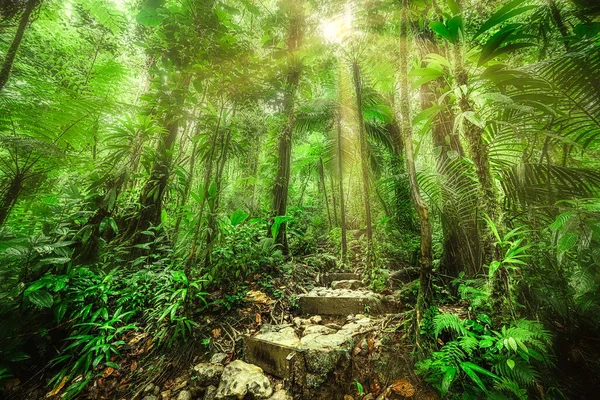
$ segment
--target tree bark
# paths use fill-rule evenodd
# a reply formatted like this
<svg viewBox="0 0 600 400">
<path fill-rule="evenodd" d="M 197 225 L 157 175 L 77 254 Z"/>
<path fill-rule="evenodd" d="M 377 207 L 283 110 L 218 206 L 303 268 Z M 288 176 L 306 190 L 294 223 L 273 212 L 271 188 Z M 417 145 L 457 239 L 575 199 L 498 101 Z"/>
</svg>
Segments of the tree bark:
<svg viewBox="0 0 600 400">
<path fill-rule="evenodd" d="M 421 231 L 420 236 L 421 240 L 420 247 L 420 281 L 416 307 L 416 329 L 417 345 L 420 345 L 420 327 L 427 297 L 431 271 L 432 255 L 432 230 L 429 218 L 429 208 L 420 194 L 417 178 L 414 156 L 412 127 L 410 111 L 410 97 L 408 81 L 408 59 L 407 30 L 408 20 L 407 16 L 408 0 L 403 0 L 402 5 L 400 43 L 400 88 L 401 92 L 400 109 L 407 169 L 413 201 L 419 217 Z"/>
<path fill-rule="evenodd" d="M 7 188 L 4 192 L 0 201 L 0 227 L 2 227 L 8 218 L 12 209 L 16 203 L 21 192 L 22 191 L 23 183 L 25 177 L 21 173 L 17 173 L 11 180 Z"/>
<path fill-rule="evenodd" d="M 303 37 L 303 31 L 304 19 L 302 7 L 303 3 L 295 3 L 291 0 L 288 5 L 290 8 L 290 26 L 287 47 L 289 53 L 283 105 L 283 110 L 287 117 L 287 122 L 283 132 L 279 139 L 278 160 L 277 172 L 273 190 L 273 216 L 285 216 L 287 212 L 287 207 L 290 176 L 291 153 L 292 143 L 292 136 L 295 124 L 295 119 L 294 115 L 296 91 L 301 77 L 301 66 L 295 64 L 293 52 L 299 48 Z M 286 229 L 286 224 L 282 223 L 275 239 L 276 243 L 281 247 L 286 256 L 289 252 Z"/>
<path fill-rule="evenodd" d="M 324 199 L 326 207 L 327 214 L 329 226 L 329 229 L 332 229 L 333 225 L 332 222 L 328 196 L 327 194 L 327 190 L 324 172 L 324 165 L 322 157 L 320 157 L 318 167 L 321 187 L 322 187 Z"/>
<path fill-rule="evenodd" d="M 346 222 L 345 199 L 343 179 L 344 178 L 343 171 L 343 145 L 342 141 L 343 139 L 341 123 L 341 116 L 339 110 L 336 116 L 337 140 L 338 163 L 339 185 L 340 212 L 341 242 L 342 262 L 344 265 L 347 261 L 347 239 Z"/>
<path fill-rule="evenodd" d="M 31 15 L 38 4 L 40 0 L 29 0 L 26 5 L 14 38 L 7 52 L 0 71 L 0 92 L 2 91 L 9 79 L 16 55 L 20 46 L 26 29 L 31 17 Z"/>
<path fill-rule="evenodd" d="M 361 169 L 363 184 L 363 192 L 365 204 L 366 231 L 367 239 L 367 268 L 370 269 L 373 264 L 373 235 L 371 211 L 370 196 L 370 179 L 369 162 L 367 142 L 362 111 L 362 91 L 360 71 L 360 67 L 356 59 L 352 65 L 354 86 L 355 90 L 357 113 L 359 128 L 359 139 L 361 159 Z"/>
<path fill-rule="evenodd" d="M 144 186 L 140 199 L 141 210 L 137 219 L 137 223 L 132 234 L 135 235 L 138 230 L 145 230 L 149 227 L 159 225 L 161 220 L 162 206 L 164 195 L 168 185 L 168 180 L 171 172 L 174 146 L 178 136 L 180 123 L 180 114 L 184 104 L 190 82 L 190 76 L 183 76 L 174 95 L 169 101 L 173 103 L 169 106 L 169 111 L 165 119 L 166 129 L 166 135 L 159 141 L 157 151 L 157 157 L 149 178 Z"/>
</svg>

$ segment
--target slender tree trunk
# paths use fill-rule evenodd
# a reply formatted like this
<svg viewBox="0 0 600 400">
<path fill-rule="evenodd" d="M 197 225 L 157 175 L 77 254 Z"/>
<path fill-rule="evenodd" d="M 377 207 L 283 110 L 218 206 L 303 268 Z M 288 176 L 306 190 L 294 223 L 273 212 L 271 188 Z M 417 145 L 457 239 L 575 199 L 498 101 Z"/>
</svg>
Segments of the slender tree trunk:
<svg viewBox="0 0 600 400">
<path fill-rule="evenodd" d="M 136 235 L 138 230 L 145 230 L 150 226 L 160 225 L 163 199 L 167 188 L 169 176 L 172 168 L 173 151 L 178 135 L 180 124 L 180 114 L 184 104 L 190 81 L 190 76 L 182 76 L 179 87 L 177 88 L 173 98 L 169 99 L 172 103 L 165 119 L 166 129 L 166 135 L 159 141 L 157 151 L 157 157 L 149 178 L 144 187 L 140 199 L 141 209 L 135 225 L 129 235 Z"/>
<path fill-rule="evenodd" d="M 563 43 L 566 51 L 568 52 L 570 49 L 568 38 L 569 32 L 565 24 L 559 9 L 557 5 L 555 0 L 546 0 L 551 11 L 552 18 L 554 23 L 559 31 L 563 39 Z"/>
<path fill-rule="evenodd" d="M 420 328 L 426 301 L 430 278 L 432 258 L 432 230 L 429 218 L 429 208 L 420 194 L 417 178 L 414 156 L 412 127 L 410 111 L 410 97 L 408 81 L 408 47 L 407 40 L 408 20 L 407 16 L 408 0 L 403 0 L 402 6 L 400 44 L 400 88 L 401 92 L 400 109 L 402 120 L 402 131 L 404 138 L 407 170 L 413 199 L 419 217 L 421 230 L 420 259 L 420 283 L 416 307 L 416 329 L 417 345 L 420 345 Z"/>
<path fill-rule="evenodd" d="M 488 145 L 484 141 L 483 136 L 484 130 L 465 118 L 463 124 L 463 131 L 468 145 L 470 156 L 474 163 L 477 175 L 481 193 L 481 208 L 486 215 L 497 224 L 500 218 L 500 209 L 498 193 L 491 170 Z M 468 83 L 468 74 L 462 63 L 462 54 L 460 45 L 455 45 L 455 63 L 456 83 L 462 92 L 458 101 L 460 109 L 462 113 L 473 112 L 474 109 L 465 91 Z M 483 239 L 483 260 L 488 263 L 493 259 L 499 256 L 496 251 L 494 243 L 494 238 L 489 229 L 487 229 Z"/>
<path fill-rule="evenodd" d="M 337 140 L 338 163 L 339 185 L 340 213 L 341 239 L 342 262 L 344 265 L 347 261 L 347 239 L 346 220 L 345 199 L 343 179 L 344 179 L 343 168 L 343 145 L 342 141 L 343 139 L 341 123 L 341 116 L 338 110 L 336 118 Z"/>
<path fill-rule="evenodd" d="M 5 56 L 0 73 L 0 92 L 2 91 L 9 79 L 15 58 L 21 43 L 26 29 L 31 17 L 31 14 L 39 3 L 39 0 L 28 0 L 26 5 L 14 38 Z"/>
<path fill-rule="evenodd" d="M 334 227 L 338 226 L 337 204 L 337 200 L 335 190 L 335 185 L 333 175 L 331 172 L 329 176 L 330 180 L 330 185 L 332 202 L 333 214 L 333 225 Z"/>
<path fill-rule="evenodd" d="M 11 180 L 7 188 L 4 192 L 0 201 L 0 227 L 2 227 L 8 218 L 12 209 L 16 203 L 20 194 L 21 193 L 24 179 L 24 175 L 17 173 Z"/>
<path fill-rule="evenodd" d="M 291 0 L 288 5 L 291 16 L 287 48 L 289 53 L 287 70 L 286 85 L 283 102 L 284 112 L 287 116 L 287 122 L 283 132 L 279 139 L 278 160 L 278 166 L 273 191 L 273 216 L 285 216 L 287 212 L 287 207 L 289 187 L 292 141 L 292 135 L 295 124 L 295 119 L 294 115 L 296 91 L 300 80 L 301 72 L 301 66 L 297 65 L 293 54 L 300 46 L 302 41 L 304 20 L 302 8 L 303 3 L 295 3 Z M 287 255 L 289 251 L 287 239 L 286 224 L 282 223 L 275 239 L 277 244 L 282 247 L 283 253 Z"/>
<path fill-rule="evenodd" d="M 324 165 L 322 157 L 319 160 L 318 168 L 319 172 L 320 180 L 320 184 L 322 188 L 323 192 L 324 199 L 326 207 L 327 214 L 329 226 L 329 229 L 332 229 L 333 225 L 332 224 L 331 214 L 329 204 L 329 200 L 328 198 L 326 185 L 324 173 Z"/>
<path fill-rule="evenodd" d="M 217 140 L 219 136 L 221 123 L 223 116 L 225 105 L 225 100 L 223 100 L 220 110 L 217 125 L 211 139 L 211 144 L 209 154 L 207 161 L 202 190 L 203 192 L 199 211 L 199 215 L 195 225 L 193 237 L 188 258 L 184 270 L 186 276 L 190 281 L 191 277 L 191 267 L 196 259 L 196 251 L 201 229 L 204 209 L 209 191 L 210 180 L 212 175 L 213 163 Z"/>
<path fill-rule="evenodd" d="M 353 74 L 353 78 L 355 90 L 358 122 L 359 126 L 359 136 L 361 159 L 361 169 L 362 175 L 365 206 L 366 227 L 367 241 L 367 268 L 371 269 L 373 261 L 373 235 L 370 198 L 370 185 L 369 160 L 365 130 L 362 109 L 362 90 L 361 83 L 360 68 L 357 59 L 352 63 Z"/>
<path fill-rule="evenodd" d="M 216 175 L 215 174 L 216 195 L 213 206 L 210 210 L 208 225 L 209 228 L 207 234 L 206 247 L 205 266 L 211 265 L 210 264 L 212 249 L 215 238 L 217 235 L 217 214 L 220 202 L 222 187 L 222 180 L 223 174 L 227 161 L 229 147 L 233 131 L 233 129 L 229 128 L 221 146 L 221 153 L 218 161 Z M 232 119 L 235 115 L 235 104 L 232 116 Z"/>
</svg>

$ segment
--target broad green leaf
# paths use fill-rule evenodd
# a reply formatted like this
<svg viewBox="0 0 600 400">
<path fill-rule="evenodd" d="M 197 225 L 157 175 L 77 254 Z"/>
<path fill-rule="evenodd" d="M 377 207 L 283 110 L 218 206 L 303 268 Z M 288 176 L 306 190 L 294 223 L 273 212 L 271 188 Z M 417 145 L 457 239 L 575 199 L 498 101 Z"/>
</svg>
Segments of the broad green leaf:
<svg viewBox="0 0 600 400">
<path fill-rule="evenodd" d="M 37 290 L 30 293 L 28 299 L 34 304 L 40 307 L 44 308 L 48 308 L 52 306 L 53 302 L 53 298 L 51 294 L 44 290 Z"/>
</svg>

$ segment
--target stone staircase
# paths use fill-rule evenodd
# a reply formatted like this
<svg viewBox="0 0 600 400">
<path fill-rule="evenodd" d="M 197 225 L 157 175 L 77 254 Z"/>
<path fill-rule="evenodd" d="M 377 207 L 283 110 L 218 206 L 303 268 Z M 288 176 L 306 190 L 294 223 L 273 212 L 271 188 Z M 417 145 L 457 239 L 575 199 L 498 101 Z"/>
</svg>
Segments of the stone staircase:
<svg viewBox="0 0 600 400">
<path fill-rule="evenodd" d="M 352 273 L 331 273 L 323 276 L 319 283 L 326 285 L 316 287 L 307 294 L 299 296 L 300 314 L 309 318 L 296 317 L 292 324 L 274 325 L 263 325 L 258 334 L 244 336 L 244 358 L 246 362 L 259 366 L 266 372 L 274 376 L 285 380 L 289 390 L 296 398 L 307 399 L 344 399 L 339 387 L 347 387 L 356 373 L 357 364 L 353 358 L 356 354 L 356 346 L 371 332 L 375 330 L 375 321 L 367 315 L 378 315 L 395 312 L 399 309 L 399 305 L 387 296 L 383 296 L 366 289 L 359 275 Z M 324 318 L 332 320 L 329 324 Z"/>
</svg>

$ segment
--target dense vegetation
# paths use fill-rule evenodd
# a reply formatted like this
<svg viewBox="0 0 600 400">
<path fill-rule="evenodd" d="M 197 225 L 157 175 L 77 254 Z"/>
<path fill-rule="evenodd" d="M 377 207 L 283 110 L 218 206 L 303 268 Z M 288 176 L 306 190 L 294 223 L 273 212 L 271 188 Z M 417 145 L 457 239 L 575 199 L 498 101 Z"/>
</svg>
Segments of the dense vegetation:
<svg viewBox="0 0 600 400">
<path fill-rule="evenodd" d="M 154 337 L 153 357 L 180 348 L 191 338 L 208 342 L 206 315 L 220 315 L 243 305 L 247 290 L 257 287 L 295 307 L 284 282 L 303 270 L 361 269 L 374 290 L 382 290 L 396 271 L 419 269 L 415 281 L 404 287 L 407 341 L 413 344 L 418 375 L 449 398 L 592 398 L 600 380 L 600 8 L 594 0 L 333 0 L 0 0 L 0 386 L 37 382 L 71 399 L 79 394 L 107 368 L 119 369 L 127 337 L 143 331 Z M 461 306 L 467 316 L 440 311 L 440 305 Z"/>
</svg>

